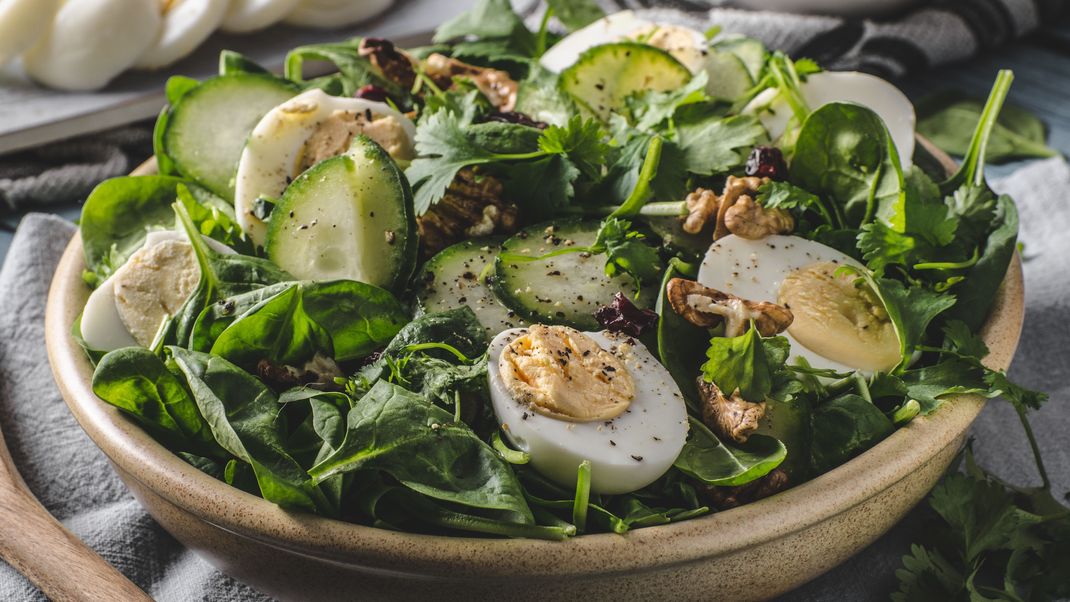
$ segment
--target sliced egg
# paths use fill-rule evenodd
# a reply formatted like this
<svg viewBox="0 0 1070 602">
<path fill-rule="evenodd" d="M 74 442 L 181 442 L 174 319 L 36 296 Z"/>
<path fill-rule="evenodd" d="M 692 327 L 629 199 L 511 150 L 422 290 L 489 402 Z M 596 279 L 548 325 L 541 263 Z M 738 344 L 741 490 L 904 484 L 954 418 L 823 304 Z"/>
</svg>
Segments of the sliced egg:
<svg viewBox="0 0 1070 602">
<path fill-rule="evenodd" d="M 9 62 L 28 48 L 40 37 L 47 32 L 60 5 L 60 0 L 0 0 L 0 67 Z"/>
<path fill-rule="evenodd" d="M 329 29 L 349 26 L 372 18 L 382 13 L 392 5 L 393 0 L 363 0 L 355 2 L 351 0 L 301 0 L 296 9 L 285 18 L 285 22 L 294 25 Z"/>
<path fill-rule="evenodd" d="M 236 175 L 235 210 L 239 224 L 257 245 L 265 244 L 267 225 L 254 215 L 254 204 L 258 197 L 279 198 L 288 184 L 315 161 L 344 153 L 355 133 L 362 133 L 378 143 L 396 160 L 404 162 L 413 158 L 415 127 L 411 120 L 389 105 L 364 99 L 335 97 L 313 88 L 274 108 L 265 115 L 250 134 L 240 158 Z"/>
<path fill-rule="evenodd" d="M 859 370 L 867 373 L 894 368 L 900 360 L 899 340 L 882 304 L 867 288 L 855 287 L 853 275 L 836 275 L 836 269 L 845 265 L 865 270 L 860 263 L 837 250 L 817 242 L 794 236 L 773 235 L 759 240 L 749 240 L 732 235 L 719 239 L 710 247 L 701 264 L 697 281 L 705 286 L 757 302 L 767 301 L 785 306 L 793 312 L 794 320 L 784 335 L 791 344 L 791 358 L 801 357 L 813 367 L 844 372 Z"/>
<path fill-rule="evenodd" d="M 22 57 L 26 73 L 35 80 L 54 88 L 65 90 L 90 90 L 102 87 L 135 62 L 156 39 L 161 27 L 161 16 L 159 0 L 72 0 L 63 3 L 55 17 L 51 29 L 36 42 Z"/>
<path fill-rule="evenodd" d="M 195 287 L 200 275 L 200 269 L 172 247 L 166 254 L 162 253 L 163 247 L 183 243 L 188 247 L 188 239 L 184 233 L 169 230 L 150 232 L 141 248 L 92 292 L 83 310 L 80 325 L 81 337 L 92 350 L 107 351 L 132 346 L 148 346 L 168 314 L 183 303 Z M 225 254 L 235 254 L 233 250 L 213 239 L 205 237 L 206 243 L 215 251 Z"/>
<path fill-rule="evenodd" d="M 293 12 L 301 0 L 230 0 L 230 5 L 222 24 L 222 29 L 227 32 L 234 33 L 241 33 L 250 32 L 266 28 L 280 21 Z M 360 0 L 355 0 L 358 4 Z"/>
<path fill-rule="evenodd" d="M 810 75 L 800 88 L 804 99 L 811 111 L 831 102 L 854 102 L 870 108 L 882 118 L 896 147 L 904 170 L 912 164 L 916 118 L 913 104 L 895 85 L 874 75 L 858 72 L 841 72 L 829 71 Z M 780 137 L 785 131 L 793 114 L 785 101 L 779 97 L 779 91 L 773 87 L 756 96 L 741 112 L 757 114 L 773 140 Z"/>
<path fill-rule="evenodd" d="M 591 461 L 591 490 L 603 494 L 618 494 L 637 490 L 656 480 L 670 468 L 683 447 L 688 431 L 687 414 L 682 394 L 668 372 L 641 343 L 625 335 L 605 331 L 583 333 L 567 327 L 538 325 L 527 328 L 506 330 L 494 338 L 488 350 L 488 371 L 492 405 L 503 431 L 513 445 L 529 454 L 535 470 L 566 487 L 575 486 L 578 466 L 585 460 Z"/>
<path fill-rule="evenodd" d="M 586 50 L 601 45 L 629 40 L 638 40 L 667 51 L 694 73 L 702 69 L 705 63 L 705 50 L 707 42 L 703 33 L 693 29 L 667 23 L 658 23 L 637 17 L 633 11 L 625 10 L 607 16 L 594 22 L 587 26 L 568 35 L 546 51 L 540 59 L 540 65 L 556 74 L 573 65 Z"/>
<path fill-rule="evenodd" d="M 163 22 L 160 32 L 154 44 L 141 55 L 134 66 L 143 69 L 157 69 L 171 64 L 186 56 L 195 49 L 220 26 L 229 4 L 230 0 L 170 0 L 164 2 Z"/>
</svg>

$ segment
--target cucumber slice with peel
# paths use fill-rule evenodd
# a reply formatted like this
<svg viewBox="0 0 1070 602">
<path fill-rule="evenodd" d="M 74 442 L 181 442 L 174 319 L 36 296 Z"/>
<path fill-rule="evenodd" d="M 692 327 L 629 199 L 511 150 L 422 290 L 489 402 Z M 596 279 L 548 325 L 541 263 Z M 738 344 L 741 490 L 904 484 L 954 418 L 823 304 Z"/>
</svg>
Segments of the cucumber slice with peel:
<svg viewBox="0 0 1070 602">
<path fill-rule="evenodd" d="M 645 44 L 634 42 L 619 42 L 594 47 L 584 52 L 576 63 L 561 73 L 559 83 L 561 89 L 602 120 L 607 120 L 610 114 L 621 110 L 625 105 L 625 99 L 633 93 L 645 91 L 669 91 L 681 87 L 691 79 L 692 74 L 683 64 L 666 51 Z"/>
<path fill-rule="evenodd" d="M 174 107 L 170 109 L 162 136 L 162 148 L 180 174 L 197 182 L 228 201 L 234 198 L 234 176 L 247 137 L 262 117 L 274 107 L 300 92 L 299 88 L 288 82 L 270 75 L 241 74 L 215 77 L 186 92 Z"/>
<path fill-rule="evenodd" d="M 505 242 L 495 264 L 494 292 L 504 304 L 530 323 L 561 324 L 587 331 L 601 330 L 594 314 L 600 307 L 611 303 L 616 292 L 622 292 L 640 307 L 652 307 L 657 291 L 655 286 L 645 287 L 637 300 L 634 281 L 628 275 L 605 276 L 606 255 L 593 255 L 580 251 L 595 241 L 600 224 L 596 221 L 567 221 L 551 226 L 543 224 L 526 228 Z M 542 257 L 550 253 L 561 253 L 550 257 Z"/>
<path fill-rule="evenodd" d="M 357 136 L 347 153 L 320 162 L 302 174 L 287 188 L 281 201 L 274 209 L 269 224 L 266 246 L 270 259 L 297 278 L 317 281 L 343 279 L 354 280 L 397 291 L 406 285 L 415 266 L 417 249 L 412 193 L 402 172 L 382 147 L 365 136 Z"/>
</svg>

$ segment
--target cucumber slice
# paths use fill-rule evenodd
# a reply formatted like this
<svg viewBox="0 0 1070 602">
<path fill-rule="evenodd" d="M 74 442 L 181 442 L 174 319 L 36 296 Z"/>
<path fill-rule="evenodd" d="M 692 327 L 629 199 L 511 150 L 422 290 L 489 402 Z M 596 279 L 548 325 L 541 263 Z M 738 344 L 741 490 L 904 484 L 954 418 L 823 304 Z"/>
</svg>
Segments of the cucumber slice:
<svg viewBox="0 0 1070 602">
<path fill-rule="evenodd" d="M 566 221 L 553 226 L 542 224 L 526 228 L 505 242 L 495 264 L 494 292 L 501 301 L 520 316 L 532 323 L 561 324 L 588 331 L 602 329 L 594 316 L 598 308 L 611 302 L 615 293 L 622 292 L 634 301 L 635 285 L 627 274 L 608 278 L 605 273 L 605 256 L 578 252 L 569 252 L 549 258 L 524 261 L 511 256 L 539 257 L 551 252 L 570 248 L 582 248 L 593 244 L 600 224 L 596 221 Z M 657 292 L 655 286 L 647 286 L 635 303 L 641 307 L 651 307 Z"/>
<path fill-rule="evenodd" d="M 266 240 L 267 253 L 272 261 L 299 279 L 322 280 L 350 279 L 397 291 L 407 283 L 415 266 L 417 247 L 412 193 L 401 171 L 383 148 L 365 136 L 356 136 L 348 153 L 318 163 L 298 177 L 286 190 L 282 199 L 272 212 Z"/>
<path fill-rule="evenodd" d="M 761 76 L 764 69 L 767 56 L 767 50 L 759 40 L 738 35 L 717 40 L 713 45 L 714 50 L 735 54 L 747 69 L 752 81 L 757 81 Z"/>
<path fill-rule="evenodd" d="M 731 101 L 741 97 L 754 86 L 754 82 L 746 66 L 738 56 L 729 52 L 722 52 L 711 49 L 707 54 L 704 66 L 708 76 L 707 93 L 715 98 Z"/>
<path fill-rule="evenodd" d="M 576 63 L 561 73 L 559 83 L 563 90 L 601 119 L 606 121 L 610 114 L 624 107 L 625 99 L 631 94 L 642 91 L 667 91 L 676 89 L 686 84 L 693 75 L 685 66 L 666 51 L 637 42 L 620 42 L 597 46 L 586 51 Z"/>
<path fill-rule="evenodd" d="M 486 330 L 490 339 L 506 329 L 526 326 L 525 322 L 513 311 L 504 306 L 493 293 L 490 284 L 494 277 L 494 262 L 501 248 L 500 240 L 476 239 L 461 242 L 444 249 L 423 265 L 417 278 L 416 295 L 419 313 L 435 313 L 466 306 L 470 307 Z"/>
<path fill-rule="evenodd" d="M 229 201 L 234 197 L 234 177 L 245 140 L 259 121 L 270 109 L 296 95 L 301 90 L 287 81 L 271 76 L 252 74 L 237 74 L 212 78 L 185 93 L 169 113 L 162 136 L 162 148 L 180 174 L 197 182 Z"/>
</svg>

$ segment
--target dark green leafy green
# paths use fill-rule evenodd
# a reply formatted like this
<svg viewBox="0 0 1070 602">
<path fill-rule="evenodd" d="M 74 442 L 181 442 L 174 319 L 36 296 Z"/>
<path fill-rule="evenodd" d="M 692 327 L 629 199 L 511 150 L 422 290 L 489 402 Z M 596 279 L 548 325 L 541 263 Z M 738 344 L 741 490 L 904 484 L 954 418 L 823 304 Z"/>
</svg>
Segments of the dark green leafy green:
<svg viewBox="0 0 1070 602">
<path fill-rule="evenodd" d="M 690 434 L 680 454 L 674 463 L 674 468 L 708 485 L 725 486 L 736 486 L 748 483 L 764 476 L 781 464 L 787 456 L 787 450 L 783 443 L 772 437 L 761 435 L 751 435 L 745 444 L 729 446 L 720 441 L 701 421 L 691 418 Z"/>
<path fill-rule="evenodd" d="M 547 4 L 554 14 L 570 32 L 580 29 L 605 16 L 605 12 L 592 0 L 549 0 Z"/>
<path fill-rule="evenodd" d="M 970 134 L 981 119 L 984 108 L 983 102 L 959 92 L 945 91 L 924 98 L 916 104 L 918 116 L 917 131 L 942 150 L 950 154 L 963 156 L 969 152 L 971 140 Z M 1058 151 L 1047 146 L 1045 127 L 1038 117 L 1020 107 L 1008 106 L 1003 108 L 993 129 L 985 155 L 987 160 L 996 163 L 1017 159 L 1050 157 L 1058 155 Z"/>
<path fill-rule="evenodd" d="M 845 103 L 829 103 L 809 113 L 799 133 L 790 167 L 791 182 L 838 206 L 849 226 L 858 227 L 900 202 L 904 187 L 903 177 L 897 153 L 884 124 L 880 117 L 870 109 L 858 105 Z"/>
<path fill-rule="evenodd" d="M 681 390 L 692 412 L 699 411 L 700 396 L 695 383 L 696 376 L 700 374 L 702 361 L 709 346 L 709 335 L 707 331 L 692 324 L 672 310 L 666 297 L 667 284 L 674 277 L 694 277 L 697 273 L 697 266 L 684 263 L 674 258 L 670 262 L 661 283 L 658 301 L 655 310 L 659 316 L 657 335 L 657 347 L 659 358 Z"/>
<path fill-rule="evenodd" d="M 683 154 L 684 167 L 690 172 L 701 175 L 714 175 L 726 173 L 742 166 L 752 148 L 765 141 L 767 134 L 757 117 L 741 115 L 722 118 L 710 118 L 677 123 L 676 142 Z"/>
<path fill-rule="evenodd" d="M 354 405 L 347 418 L 347 433 L 341 448 L 308 472 L 318 482 L 334 475 L 360 470 L 379 470 L 389 474 L 407 487 L 429 497 L 470 507 L 511 512 L 520 523 L 531 524 L 533 520 L 519 483 L 508 464 L 465 425 L 454 421 L 454 416 L 422 397 L 386 381 L 379 381 Z"/>
<path fill-rule="evenodd" d="M 321 88 L 332 94 L 342 96 L 353 96 L 357 90 L 366 85 L 374 85 L 386 91 L 391 99 L 404 105 L 409 103 L 410 92 L 384 76 L 367 58 L 360 55 L 359 50 L 361 38 L 356 38 L 343 42 L 308 45 L 292 49 L 286 56 L 284 72 L 284 77 L 306 88 Z M 311 80 L 304 80 L 304 65 L 305 61 L 324 61 L 332 63 L 337 67 L 338 72 Z"/>
<path fill-rule="evenodd" d="M 438 27 L 433 38 L 436 43 L 475 38 L 483 42 L 492 42 L 490 49 L 494 54 L 515 55 L 523 57 L 530 57 L 534 55 L 537 47 L 536 37 L 513 10 L 508 0 L 478 0 L 471 9 L 447 21 Z"/>
<path fill-rule="evenodd" d="M 713 337 L 706 353 L 707 361 L 702 367 L 702 374 L 706 381 L 713 383 L 727 395 L 731 395 L 737 388 L 744 399 L 754 401 L 764 400 L 773 389 L 775 372 L 783 365 L 787 358 L 782 346 L 766 346 L 753 323 L 747 332 L 737 337 Z"/>
<path fill-rule="evenodd" d="M 92 389 L 97 396 L 120 409 L 173 449 L 217 457 L 222 450 L 216 445 L 209 429 L 196 404 L 179 380 L 154 353 L 144 348 L 132 347 L 113 351 L 103 356 L 93 374 Z"/>
<path fill-rule="evenodd" d="M 302 289 L 299 285 L 294 285 L 256 306 L 225 329 L 214 342 L 209 352 L 253 372 L 260 360 L 267 360 L 275 364 L 300 365 L 309 360 L 318 352 L 333 357 L 333 348 L 331 336 L 328 331 L 314 321 L 304 309 Z"/>
<path fill-rule="evenodd" d="M 894 431 L 894 426 L 887 416 L 871 402 L 856 394 L 847 394 L 828 401 L 813 410 L 812 417 L 811 455 L 814 470 L 818 473 L 826 472 L 868 449 L 886 437 Z"/>
<path fill-rule="evenodd" d="M 287 508 L 298 508 L 310 511 L 330 511 L 322 491 L 308 482 L 304 469 L 287 452 L 284 440 L 285 424 L 276 396 L 260 381 L 233 364 L 221 358 L 176 347 L 167 349 L 219 445 L 241 461 L 250 465 L 255 475 L 262 497 Z"/>
</svg>

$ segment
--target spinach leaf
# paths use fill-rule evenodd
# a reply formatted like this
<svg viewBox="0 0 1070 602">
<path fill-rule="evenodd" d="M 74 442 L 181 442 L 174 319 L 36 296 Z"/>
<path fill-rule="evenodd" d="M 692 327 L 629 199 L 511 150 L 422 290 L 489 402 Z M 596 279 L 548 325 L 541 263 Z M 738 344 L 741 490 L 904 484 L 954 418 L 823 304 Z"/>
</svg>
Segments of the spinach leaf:
<svg viewBox="0 0 1070 602">
<path fill-rule="evenodd" d="M 746 484 L 764 476 L 781 464 L 787 456 L 787 449 L 778 439 L 763 435 L 751 435 L 746 444 L 729 446 L 723 443 L 700 421 L 692 417 L 690 434 L 674 466 L 684 473 L 709 485 L 724 486 L 734 486 Z"/>
<path fill-rule="evenodd" d="M 187 347 L 196 351 L 208 352 L 221 333 L 240 317 L 269 299 L 288 289 L 296 283 L 288 281 L 265 286 L 221 299 L 205 307 L 192 326 Z"/>
<path fill-rule="evenodd" d="M 954 289 L 958 301 L 948 314 L 949 319 L 963 320 L 972 331 L 979 330 L 987 318 L 997 290 L 1003 280 L 1016 248 L 1019 225 L 1017 209 L 1012 199 L 1004 195 L 996 199 L 996 213 L 993 220 L 994 227 L 983 244 L 983 250 L 978 260 L 962 274 L 964 280 Z"/>
<path fill-rule="evenodd" d="M 380 470 L 389 474 L 407 487 L 426 496 L 475 508 L 508 511 L 528 525 L 534 522 L 520 486 L 510 466 L 488 445 L 482 441 L 464 424 L 454 422 L 454 416 L 425 399 L 394 384 L 381 380 L 352 407 L 347 418 L 347 432 L 342 447 L 308 472 L 317 483 L 332 476 L 358 470 Z"/>
<path fill-rule="evenodd" d="M 303 284 L 304 309 L 311 319 L 329 333 L 333 346 L 335 360 L 340 361 L 362 358 L 389 342 L 409 320 L 408 314 L 398 299 L 387 290 L 371 285 L 350 280 L 338 280 Z"/>
<path fill-rule="evenodd" d="M 972 131 L 982 117 L 984 106 L 980 100 L 971 98 L 960 92 L 945 91 L 922 99 L 917 105 L 918 118 L 917 131 L 946 153 L 963 156 L 969 152 Z M 1001 112 L 993 128 L 985 155 L 986 160 L 996 163 L 1017 159 L 1050 157 L 1058 155 L 1058 151 L 1047 146 L 1045 127 L 1038 117 L 1023 109 L 1007 105 Z"/>
<path fill-rule="evenodd" d="M 661 284 L 659 296 L 655 310 L 659 316 L 657 331 L 657 348 L 659 358 L 681 390 L 691 412 L 700 412 L 699 401 L 701 397 L 698 392 L 695 381 L 697 375 L 701 374 L 701 366 L 706 350 L 709 346 L 709 336 L 707 331 L 692 324 L 674 312 L 668 303 L 666 290 L 669 280 L 676 277 L 694 277 L 697 273 L 697 266 L 684 263 L 674 258 L 670 262 Z"/>
<path fill-rule="evenodd" d="M 521 19 L 513 10 L 509 0 L 478 0 L 470 10 L 440 25 L 433 36 L 434 43 L 442 43 L 461 38 L 474 37 L 482 41 L 495 40 L 502 41 L 501 52 L 530 57 L 535 55 L 537 44 L 536 36 L 526 27 Z"/>
<path fill-rule="evenodd" d="M 871 221 L 876 215 L 889 215 L 896 204 L 901 202 L 904 185 L 898 154 L 881 118 L 869 108 L 849 103 L 829 103 L 810 113 L 800 129 L 789 171 L 791 182 L 838 205 L 847 225 L 856 228 Z"/>
<path fill-rule="evenodd" d="M 141 347 L 131 347 L 112 351 L 102 357 L 93 374 L 92 389 L 97 396 L 122 410 L 170 448 L 219 458 L 222 451 L 216 444 L 207 423 L 179 379 L 169 371 L 162 360 L 149 350 Z"/>
<path fill-rule="evenodd" d="M 813 410 L 811 422 L 811 449 L 813 468 L 819 474 L 832 469 L 868 449 L 895 431 L 893 424 L 883 412 L 870 402 L 858 395 L 847 394 L 826 402 Z"/>
<path fill-rule="evenodd" d="M 597 3 L 592 0 L 548 0 L 547 4 L 554 14 L 565 26 L 571 32 L 582 28 L 601 18 L 605 17 L 605 13 Z"/>
<path fill-rule="evenodd" d="M 189 464 L 208 475 L 219 480 L 224 480 L 225 476 L 224 474 L 225 466 L 218 461 L 214 459 L 185 452 L 178 452 L 178 455 Z"/>
<path fill-rule="evenodd" d="M 382 357 L 399 358 L 407 353 L 407 347 L 419 344 L 445 342 L 465 356 L 472 358 L 482 355 L 488 344 L 486 332 L 470 308 L 465 306 L 451 310 L 422 315 L 403 327 L 382 352 Z M 429 350 L 427 354 L 447 360 L 450 356 L 447 352 Z"/>
<path fill-rule="evenodd" d="M 201 237 L 189 214 L 181 203 L 174 203 L 174 211 L 192 246 L 200 269 L 200 279 L 198 285 L 168 326 L 169 334 L 167 339 L 184 346 L 189 343 L 194 324 L 205 309 L 217 300 L 273 284 L 294 280 L 291 276 L 266 259 L 236 254 L 220 254 L 209 247 Z"/>
<path fill-rule="evenodd" d="M 306 473 L 288 452 L 285 443 L 285 420 L 275 394 L 256 378 L 221 358 L 172 346 L 167 348 L 208 424 L 217 443 L 240 460 L 252 466 L 262 497 L 285 508 L 298 508 L 314 512 L 331 510 L 322 491 L 308 482 Z"/>
<path fill-rule="evenodd" d="M 233 323 L 221 333 L 212 346 L 211 353 L 238 365 L 249 371 L 254 371 L 259 361 L 266 359 L 276 364 L 298 365 L 310 359 L 318 352 L 333 356 L 331 338 L 327 331 L 309 317 L 304 309 L 301 286 L 295 284 L 254 308 Z"/>
</svg>

